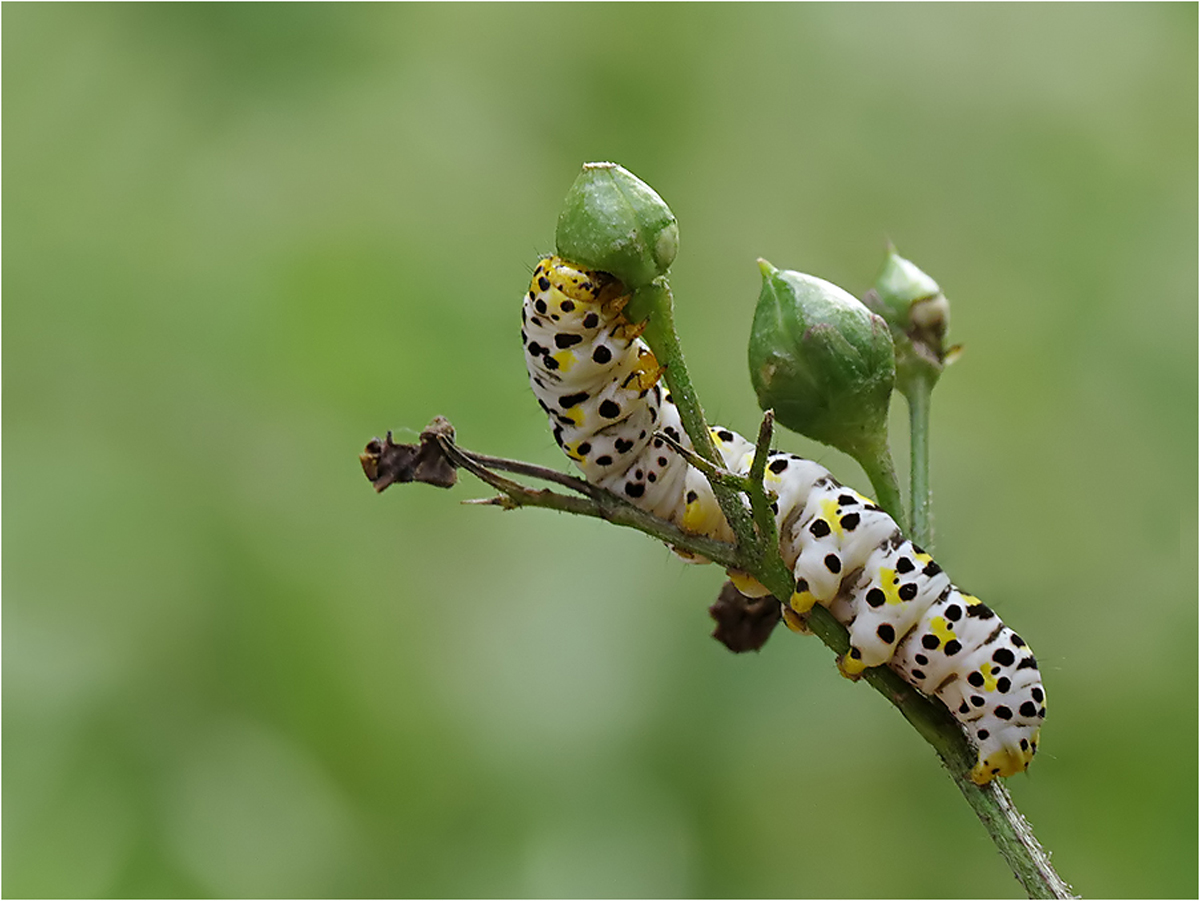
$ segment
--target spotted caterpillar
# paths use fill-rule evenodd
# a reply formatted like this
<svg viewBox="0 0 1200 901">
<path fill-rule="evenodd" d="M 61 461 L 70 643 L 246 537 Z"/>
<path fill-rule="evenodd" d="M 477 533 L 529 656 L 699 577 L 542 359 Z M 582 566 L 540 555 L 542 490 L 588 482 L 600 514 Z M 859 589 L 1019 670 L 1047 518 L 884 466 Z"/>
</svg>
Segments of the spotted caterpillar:
<svg viewBox="0 0 1200 901">
<path fill-rule="evenodd" d="M 783 608 L 784 619 L 795 630 L 814 604 L 825 605 L 850 632 L 850 650 L 838 660 L 840 669 L 851 678 L 871 666 L 887 664 L 918 689 L 944 703 L 966 729 L 979 753 L 970 777 L 979 784 L 1025 770 L 1035 754 L 1046 704 L 1037 662 L 1023 640 L 980 600 L 959 590 L 930 556 L 903 536 L 892 518 L 866 497 L 840 484 L 819 464 L 788 453 L 770 453 L 763 484 L 776 497 L 772 503 L 784 561 L 793 571 L 796 589 Z M 522 340 L 532 388 L 552 426 L 555 440 L 588 479 L 687 531 L 729 541 L 734 538 L 705 477 L 674 451 L 663 435 L 690 449 L 677 408 L 659 378 L 662 372 L 652 352 L 639 338 L 641 327 L 621 315 L 628 298 L 621 283 L 604 273 L 581 270 L 554 256 L 538 263 L 522 308 Z M 747 474 L 755 451 L 751 442 L 719 426 L 711 433 L 725 469 Z M 736 586 L 747 595 L 763 597 L 770 592 L 747 575 L 730 572 Z"/>
</svg>

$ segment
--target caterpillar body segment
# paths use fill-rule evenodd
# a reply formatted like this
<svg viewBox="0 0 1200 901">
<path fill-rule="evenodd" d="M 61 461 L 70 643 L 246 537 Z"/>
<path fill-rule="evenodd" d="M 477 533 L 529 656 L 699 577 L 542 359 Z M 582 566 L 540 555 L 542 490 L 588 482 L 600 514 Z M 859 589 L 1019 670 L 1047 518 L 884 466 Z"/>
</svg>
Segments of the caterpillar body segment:
<svg viewBox="0 0 1200 901">
<path fill-rule="evenodd" d="M 838 662 L 844 674 L 855 677 L 867 667 L 888 664 L 917 689 L 943 702 L 965 728 L 979 752 L 971 777 L 979 783 L 1025 770 L 1035 754 L 1046 700 L 1035 658 L 1023 641 L 978 599 L 961 592 L 928 554 L 904 537 L 890 516 L 866 497 L 840 484 L 823 466 L 795 455 L 772 451 L 767 461 L 763 484 L 771 494 L 782 556 L 795 577 L 795 590 L 782 611 L 788 627 L 804 632 L 803 616 L 815 604 L 825 605 L 850 632 L 850 649 Z M 639 336 L 642 329 L 622 316 L 627 299 L 620 283 L 604 273 L 585 271 L 555 256 L 539 261 L 522 308 L 522 341 L 533 392 L 549 418 L 556 441 L 590 481 L 629 499 L 635 505 L 692 533 L 734 540 L 706 478 L 657 434 L 664 433 L 683 448 L 692 448 L 670 394 L 659 379 L 661 367 Z M 749 472 L 755 445 L 733 431 L 714 426 L 712 436 L 724 469 L 743 475 Z M 746 574 L 730 572 L 736 587 L 746 595 L 761 596 L 770 593 Z M 684 559 L 706 562 L 684 552 Z"/>
<path fill-rule="evenodd" d="M 555 440 L 589 480 L 621 495 L 663 519 L 682 522 L 686 481 L 689 467 L 656 433 L 662 431 L 684 446 L 690 447 L 674 404 L 666 400 L 666 389 L 651 377 L 659 371 L 657 360 L 619 313 L 625 302 L 618 283 L 603 274 L 582 272 L 553 257 L 538 263 L 522 311 L 522 339 L 533 391 L 551 423 Z"/>
</svg>

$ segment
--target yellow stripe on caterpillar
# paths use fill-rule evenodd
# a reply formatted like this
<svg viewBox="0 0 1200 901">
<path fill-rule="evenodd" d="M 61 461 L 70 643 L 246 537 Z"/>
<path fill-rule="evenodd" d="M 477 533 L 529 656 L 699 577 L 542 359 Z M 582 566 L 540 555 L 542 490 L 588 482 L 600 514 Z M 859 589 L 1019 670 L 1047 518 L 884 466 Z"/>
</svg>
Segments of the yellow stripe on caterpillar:
<svg viewBox="0 0 1200 901">
<path fill-rule="evenodd" d="M 789 601 L 789 605 L 797 614 L 807 614 L 817 602 L 819 600 L 806 588 L 793 593 Z"/>
</svg>

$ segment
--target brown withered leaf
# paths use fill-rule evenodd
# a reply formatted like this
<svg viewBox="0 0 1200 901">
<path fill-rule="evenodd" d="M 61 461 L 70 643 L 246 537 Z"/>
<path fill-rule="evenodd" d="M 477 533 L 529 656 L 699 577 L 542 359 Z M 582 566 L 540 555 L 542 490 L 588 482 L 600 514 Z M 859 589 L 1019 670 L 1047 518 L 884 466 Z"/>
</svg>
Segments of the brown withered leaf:
<svg viewBox="0 0 1200 901">
<path fill-rule="evenodd" d="M 393 442 L 392 432 L 388 431 L 385 439 L 372 438 L 358 458 L 366 475 L 378 493 L 396 482 L 421 482 L 445 488 L 455 486 L 457 477 L 455 466 L 443 453 L 437 439 L 440 435 L 453 440 L 454 430 L 448 420 L 438 415 L 421 434 L 419 444 L 398 444 Z"/>
<path fill-rule="evenodd" d="M 764 645 L 782 617 L 779 600 L 770 595 L 760 598 L 750 598 L 738 591 L 731 581 L 726 581 L 716 601 L 709 609 L 709 614 L 717 624 L 711 635 L 733 652 L 758 651 Z"/>
</svg>

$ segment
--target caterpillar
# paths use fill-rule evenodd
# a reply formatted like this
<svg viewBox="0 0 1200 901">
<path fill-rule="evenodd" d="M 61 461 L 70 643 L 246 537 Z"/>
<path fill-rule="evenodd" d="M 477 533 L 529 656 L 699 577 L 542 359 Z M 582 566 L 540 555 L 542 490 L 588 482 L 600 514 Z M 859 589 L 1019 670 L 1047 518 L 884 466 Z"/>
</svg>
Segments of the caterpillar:
<svg viewBox="0 0 1200 901">
<path fill-rule="evenodd" d="M 782 605 L 784 619 L 793 630 L 804 630 L 802 615 L 820 603 L 850 631 L 850 650 L 837 661 L 843 674 L 854 678 L 866 668 L 886 664 L 922 692 L 941 701 L 966 730 L 979 755 L 969 777 L 978 784 L 1026 770 L 1036 752 L 1045 710 L 1045 694 L 1036 660 L 1024 641 L 979 599 L 958 589 L 931 556 L 903 536 L 892 518 L 868 498 L 841 484 L 821 465 L 787 452 L 770 452 L 763 483 L 771 494 L 782 556 L 795 577 L 795 593 Z M 664 435 L 686 449 L 691 445 L 653 353 L 639 337 L 643 326 L 621 315 L 628 298 L 622 283 L 606 273 L 583 270 L 553 255 L 538 262 L 522 307 L 522 342 L 532 388 L 552 427 L 556 442 L 590 482 L 616 492 L 640 508 L 691 532 L 729 541 L 734 539 L 705 477 L 670 446 Z M 749 472 L 755 446 L 729 429 L 714 427 L 711 433 L 725 469 L 741 474 Z M 770 592 L 746 574 L 730 572 L 734 585 L 746 595 L 764 597 Z"/>
</svg>

